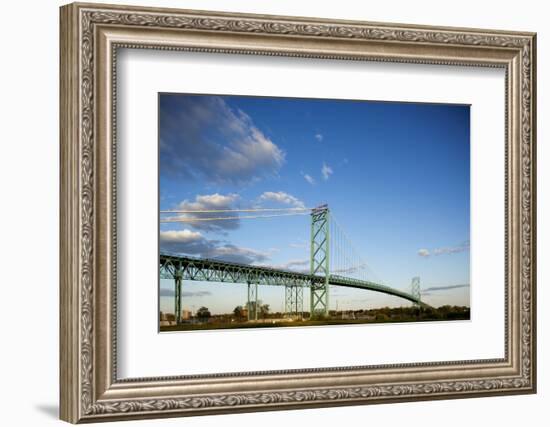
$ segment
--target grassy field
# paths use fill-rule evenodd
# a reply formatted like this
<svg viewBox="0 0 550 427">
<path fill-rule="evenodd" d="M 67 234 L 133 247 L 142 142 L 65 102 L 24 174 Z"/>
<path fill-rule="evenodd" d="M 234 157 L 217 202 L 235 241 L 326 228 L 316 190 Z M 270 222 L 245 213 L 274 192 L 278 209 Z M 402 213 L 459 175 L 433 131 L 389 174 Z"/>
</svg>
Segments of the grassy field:
<svg viewBox="0 0 550 427">
<path fill-rule="evenodd" d="M 408 319 L 398 319 L 394 320 L 390 319 L 382 320 L 346 319 L 302 320 L 304 321 L 297 320 L 292 322 L 284 321 L 273 321 L 267 318 L 265 322 L 249 322 L 217 323 L 213 322 L 207 323 L 201 323 L 187 324 L 168 326 L 161 326 L 159 331 L 164 332 L 199 330 L 228 329 L 270 328 L 271 327 L 293 327 L 316 326 L 338 325 L 361 324 L 400 323 L 438 321 L 452 321 L 449 319 L 419 319 L 410 318 Z M 456 318 L 452 320 L 469 320 L 469 315 L 462 318 Z"/>
</svg>

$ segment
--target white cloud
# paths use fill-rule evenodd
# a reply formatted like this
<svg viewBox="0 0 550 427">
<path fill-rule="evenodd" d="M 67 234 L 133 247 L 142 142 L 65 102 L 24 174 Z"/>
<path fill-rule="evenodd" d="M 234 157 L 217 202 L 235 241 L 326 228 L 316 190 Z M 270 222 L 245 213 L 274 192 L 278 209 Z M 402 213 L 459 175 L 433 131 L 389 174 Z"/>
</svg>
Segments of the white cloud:
<svg viewBox="0 0 550 427">
<path fill-rule="evenodd" d="M 269 191 L 263 193 L 260 197 L 260 201 L 269 201 L 278 203 L 283 204 L 290 205 L 297 208 L 304 208 L 305 204 L 297 198 L 289 194 L 282 191 L 274 192 Z"/>
<path fill-rule="evenodd" d="M 205 180 L 209 182 L 238 184 L 258 179 L 266 175 L 275 174 L 285 161 L 285 153 L 255 125 L 250 116 L 238 109 L 231 108 L 221 97 L 211 96 L 176 95 L 162 95 L 160 102 L 160 163 L 161 173 L 190 179 Z"/>
<path fill-rule="evenodd" d="M 315 135 L 315 139 L 320 142 L 323 140 L 323 135 L 319 133 L 318 133 L 316 134 Z"/>
<path fill-rule="evenodd" d="M 200 233 L 187 229 L 183 230 L 160 231 L 160 247 L 162 252 L 181 254 L 203 258 L 207 258 L 216 259 L 243 264 L 251 264 L 268 261 L 271 253 L 244 247 L 241 247 L 225 241 L 208 239 Z"/>
<path fill-rule="evenodd" d="M 239 195 L 234 193 L 224 195 L 217 193 L 206 195 L 196 195 L 194 203 L 185 200 L 178 205 L 178 210 L 216 210 L 231 209 L 232 204 L 239 200 Z"/>
<path fill-rule="evenodd" d="M 191 201 L 186 199 L 178 204 L 175 210 L 184 211 L 226 210 L 230 210 L 235 208 L 235 203 L 239 201 L 240 195 L 233 193 L 223 195 L 215 192 L 214 194 L 200 195 L 195 196 L 195 200 Z M 230 230 L 238 228 L 240 224 L 239 219 L 224 219 L 216 221 L 189 221 L 188 224 L 194 228 L 210 231 L 217 230 Z M 163 219 L 171 220 L 172 219 L 178 220 L 200 218 L 214 218 L 235 217 L 239 214 L 232 212 L 212 212 L 208 213 L 186 213 L 180 214 L 170 217 L 163 217 Z"/>
<path fill-rule="evenodd" d="M 470 250 L 470 244 L 469 240 L 468 240 L 456 246 L 452 246 L 436 248 L 431 250 L 425 249 L 421 249 L 418 251 L 418 255 L 424 257 L 435 256 L 449 254 L 454 254 L 464 252 Z"/>
<path fill-rule="evenodd" d="M 186 244 L 200 241 L 204 239 L 203 235 L 199 232 L 195 232 L 188 229 L 178 230 L 160 231 L 160 237 L 161 241 L 171 243 L 186 243 Z"/>
<path fill-rule="evenodd" d="M 323 163 L 321 171 L 324 180 L 328 180 L 329 178 L 333 173 L 333 171 L 331 167 L 324 162 Z"/>
<path fill-rule="evenodd" d="M 314 185 L 315 183 L 315 179 L 308 174 L 302 174 L 304 178 L 309 184 Z"/>
</svg>

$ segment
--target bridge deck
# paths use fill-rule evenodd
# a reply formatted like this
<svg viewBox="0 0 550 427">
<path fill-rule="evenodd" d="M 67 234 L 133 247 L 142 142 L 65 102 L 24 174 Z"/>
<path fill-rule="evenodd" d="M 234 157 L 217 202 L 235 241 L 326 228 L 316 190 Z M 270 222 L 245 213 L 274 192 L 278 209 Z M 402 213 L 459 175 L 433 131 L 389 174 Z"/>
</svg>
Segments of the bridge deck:
<svg viewBox="0 0 550 427">
<path fill-rule="evenodd" d="M 284 286 L 298 286 L 309 287 L 313 283 L 324 283 L 324 276 L 314 276 L 308 273 L 283 270 L 262 266 L 256 266 L 210 259 L 205 259 L 169 254 L 160 254 L 160 274 L 162 279 L 173 279 L 180 273 L 182 280 L 223 282 L 236 283 L 257 283 L 261 285 Z M 430 307 L 411 294 L 374 282 L 360 280 L 337 275 L 331 275 L 329 281 L 330 285 L 369 290 L 400 297 L 425 307 Z"/>
</svg>

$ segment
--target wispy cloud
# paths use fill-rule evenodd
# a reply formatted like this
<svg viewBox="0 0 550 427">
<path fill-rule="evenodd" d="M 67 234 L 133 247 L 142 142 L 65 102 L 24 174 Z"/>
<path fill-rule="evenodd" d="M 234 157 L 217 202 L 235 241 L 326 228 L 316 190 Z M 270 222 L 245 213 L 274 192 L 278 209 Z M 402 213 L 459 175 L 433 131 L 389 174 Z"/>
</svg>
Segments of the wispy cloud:
<svg viewBox="0 0 550 427">
<path fill-rule="evenodd" d="M 270 259 L 271 252 L 266 252 L 244 247 L 238 246 L 226 241 L 206 238 L 201 232 L 185 229 L 183 230 L 169 230 L 160 232 L 160 246 L 161 252 L 168 252 L 221 260 L 245 264 L 263 263 Z"/>
<path fill-rule="evenodd" d="M 299 267 L 303 267 L 309 265 L 310 261 L 311 260 L 307 259 L 303 258 L 305 259 L 297 259 L 288 261 L 284 266 L 285 268 L 290 269 Z"/>
<path fill-rule="evenodd" d="M 315 179 L 308 174 L 301 173 L 303 174 L 302 175 L 307 182 L 312 185 L 316 184 L 315 183 Z"/>
<path fill-rule="evenodd" d="M 285 161 L 285 153 L 255 125 L 251 117 L 241 110 L 230 107 L 221 97 L 209 96 L 177 95 L 162 95 L 160 101 L 160 152 L 161 172 L 181 178 L 196 179 L 218 184 L 222 183 L 239 184 L 256 180 L 264 176 L 276 173 Z"/>
<path fill-rule="evenodd" d="M 341 287 L 334 287 L 334 289 L 331 293 L 330 296 L 333 297 L 348 297 L 349 295 L 349 293 L 344 290 L 343 291 Z"/>
<path fill-rule="evenodd" d="M 192 292 L 188 291 L 184 291 L 181 293 L 183 297 L 198 297 L 209 296 L 213 294 L 209 291 L 200 291 Z M 162 297 L 171 297 L 175 296 L 175 291 L 172 289 L 164 288 L 160 288 L 159 295 Z"/>
<path fill-rule="evenodd" d="M 281 204 L 289 205 L 293 207 L 300 208 L 304 208 L 305 206 L 304 202 L 303 202 L 294 196 L 282 191 L 276 192 L 269 191 L 265 192 L 259 197 L 260 201 L 266 202 L 273 202 Z"/>
<path fill-rule="evenodd" d="M 321 170 L 322 175 L 324 180 L 328 180 L 329 178 L 333 173 L 333 169 L 328 165 L 324 162 L 323 163 Z"/>
<path fill-rule="evenodd" d="M 306 258 L 301 259 L 293 259 L 281 264 L 264 264 L 264 266 L 277 269 L 284 270 L 289 270 L 298 272 L 302 273 L 309 272 L 309 266 L 310 260 Z"/>
<path fill-rule="evenodd" d="M 288 245 L 292 248 L 304 249 L 308 247 L 308 243 L 304 240 L 300 240 L 302 241 L 291 243 Z"/>
<path fill-rule="evenodd" d="M 428 294 L 429 292 L 440 291 L 445 291 L 454 289 L 465 288 L 470 287 L 470 284 L 456 284 L 458 285 L 440 286 L 430 287 L 422 290 L 423 295 L 424 294 Z"/>
<path fill-rule="evenodd" d="M 315 135 L 315 139 L 320 142 L 323 141 L 323 137 L 324 138 L 322 134 L 318 133 L 316 134 Z"/>
<path fill-rule="evenodd" d="M 359 271 L 365 270 L 368 267 L 366 263 L 360 263 L 360 264 L 353 266 L 331 270 L 335 273 L 346 274 L 351 274 L 356 273 Z"/>
<path fill-rule="evenodd" d="M 470 241 L 468 240 L 459 245 L 455 246 L 442 247 L 433 249 L 431 250 L 424 248 L 418 250 L 418 255 L 422 257 L 426 257 L 450 254 L 454 254 L 464 252 L 470 250 Z"/>
</svg>

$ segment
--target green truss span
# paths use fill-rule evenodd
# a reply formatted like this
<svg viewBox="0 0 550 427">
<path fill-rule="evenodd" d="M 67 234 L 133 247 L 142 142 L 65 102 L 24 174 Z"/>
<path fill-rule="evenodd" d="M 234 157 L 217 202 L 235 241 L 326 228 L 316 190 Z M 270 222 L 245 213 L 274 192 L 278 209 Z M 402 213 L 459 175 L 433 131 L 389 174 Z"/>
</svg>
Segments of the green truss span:
<svg viewBox="0 0 550 427">
<path fill-rule="evenodd" d="M 204 281 L 266 285 L 273 286 L 293 286 L 310 287 L 314 285 L 325 283 L 325 276 L 281 270 L 267 267 L 255 266 L 210 259 L 202 259 L 185 256 L 166 254 L 160 254 L 160 279 L 200 281 Z M 396 296 L 410 301 L 426 308 L 431 307 L 422 302 L 419 297 L 381 284 L 331 274 L 328 281 L 329 285 L 370 290 Z"/>
</svg>

